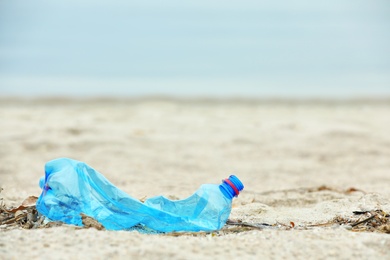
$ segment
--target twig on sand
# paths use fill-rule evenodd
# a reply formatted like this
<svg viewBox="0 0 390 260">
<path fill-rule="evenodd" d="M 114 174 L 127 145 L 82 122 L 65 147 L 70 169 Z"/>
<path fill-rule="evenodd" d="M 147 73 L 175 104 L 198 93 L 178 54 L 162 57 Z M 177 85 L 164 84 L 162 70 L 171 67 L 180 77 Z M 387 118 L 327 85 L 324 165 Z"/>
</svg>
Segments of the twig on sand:
<svg viewBox="0 0 390 260">
<path fill-rule="evenodd" d="M 351 227 L 354 227 L 369 221 L 374 218 L 375 218 L 376 214 L 373 214 L 373 215 L 363 220 L 357 222 L 353 224 L 351 224 Z"/>
<path fill-rule="evenodd" d="M 239 226 L 252 228 L 253 229 L 257 229 L 261 230 L 265 227 L 269 227 L 273 225 L 271 225 L 266 223 L 256 224 L 251 224 L 246 222 L 236 221 L 235 221 L 228 219 L 226 223 L 228 225 Z"/>
</svg>

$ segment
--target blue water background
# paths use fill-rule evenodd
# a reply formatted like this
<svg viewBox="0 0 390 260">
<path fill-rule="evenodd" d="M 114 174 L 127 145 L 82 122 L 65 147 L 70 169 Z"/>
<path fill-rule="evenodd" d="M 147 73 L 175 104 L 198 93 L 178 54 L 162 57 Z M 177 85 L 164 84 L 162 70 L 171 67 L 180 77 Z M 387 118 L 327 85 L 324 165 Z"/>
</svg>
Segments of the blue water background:
<svg viewBox="0 0 390 260">
<path fill-rule="evenodd" d="M 307 0 L 287 1 L 219 1 L 214 0 L 182 1 L 177 0 L 157 1 L 96 1 L 86 0 L 50 1 L 46 0 L 28 1 L 17 0 L 9 1 L 0 1 L 0 96 L 111 96 L 115 97 L 148 95 L 242 97 L 375 97 L 390 96 L 390 2 L 377 0 L 370 1 L 350 0 L 311 1 Z"/>
</svg>

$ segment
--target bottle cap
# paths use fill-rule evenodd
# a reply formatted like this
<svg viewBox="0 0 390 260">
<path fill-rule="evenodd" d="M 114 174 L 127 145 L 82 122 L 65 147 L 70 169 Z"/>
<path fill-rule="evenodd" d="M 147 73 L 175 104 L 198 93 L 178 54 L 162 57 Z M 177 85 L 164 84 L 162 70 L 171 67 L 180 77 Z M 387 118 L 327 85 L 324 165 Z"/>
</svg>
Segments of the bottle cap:
<svg viewBox="0 0 390 260">
<path fill-rule="evenodd" d="M 220 189 L 224 195 L 228 198 L 232 199 L 233 197 L 237 197 L 240 191 L 243 190 L 244 186 L 240 180 L 234 175 L 231 175 L 230 177 L 222 181 L 222 184 L 220 185 Z"/>
</svg>

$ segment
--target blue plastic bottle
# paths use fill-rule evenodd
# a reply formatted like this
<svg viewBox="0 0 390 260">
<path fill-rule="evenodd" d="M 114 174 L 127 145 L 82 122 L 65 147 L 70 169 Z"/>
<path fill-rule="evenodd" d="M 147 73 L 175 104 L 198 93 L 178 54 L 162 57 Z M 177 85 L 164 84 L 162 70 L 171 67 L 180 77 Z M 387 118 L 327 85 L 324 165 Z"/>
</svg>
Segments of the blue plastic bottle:
<svg viewBox="0 0 390 260">
<path fill-rule="evenodd" d="M 80 212 L 97 219 L 107 230 L 120 230 L 129 229 L 137 225 L 143 225 L 150 229 L 162 232 L 185 231 L 211 231 L 221 229 L 230 215 L 232 200 L 245 187 L 234 174 L 219 185 L 211 184 L 204 184 L 191 196 L 182 200 L 170 200 L 162 196 L 153 197 L 143 203 L 137 199 L 133 198 L 113 185 L 103 176 L 85 163 L 66 158 L 61 158 L 48 162 L 45 166 L 45 176 L 40 179 L 40 185 L 42 192 L 37 202 L 37 210 L 50 219 L 56 221 L 62 221 L 69 224 L 82 225 Z"/>
</svg>

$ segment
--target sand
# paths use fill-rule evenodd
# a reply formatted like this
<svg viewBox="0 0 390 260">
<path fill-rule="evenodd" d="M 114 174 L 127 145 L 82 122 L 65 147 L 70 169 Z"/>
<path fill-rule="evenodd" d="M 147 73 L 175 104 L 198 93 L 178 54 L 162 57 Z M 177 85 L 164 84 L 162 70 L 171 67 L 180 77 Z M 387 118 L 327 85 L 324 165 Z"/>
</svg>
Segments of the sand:
<svg viewBox="0 0 390 260">
<path fill-rule="evenodd" d="M 32 230 L 0 228 L 0 259 L 36 258 L 71 259 L 95 258 L 100 259 L 142 258 L 147 259 L 223 259 L 235 257 L 246 259 L 329 259 L 357 259 L 390 258 L 390 234 L 375 232 L 354 232 L 344 225 L 309 226 L 331 221 L 336 217 L 354 217 L 353 211 L 360 211 L 381 209 L 390 213 L 390 101 L 278 101 L 234 100 L 183 100 L 151 98 L 127 100 L 81 100 L 47 99 L 36 100 L 4 99 L 0 100 L 0 185 L 3 189 L 1 196 L 8 206 L 17 206 L 27 197 L 40 194 L 38 182 L 46 162 L 57 157 L 68 157 L 85 162 L 103 174 L 118 187 L 137 198 L 161 195 L 183 198 L 190 195 L 203 183 L 218 183 L 233 173 L 241 179 L 246 188 L 234 201 L 231 219 L 252 223 L 268 223 L 274 227 L 242 232 L 219 232 L 195 235 L 188 234 L 178 236 L 141 234 L 135 231 L 99 231 L 95 229 L 78 229 L 68 226 Z"/>
</svg>

